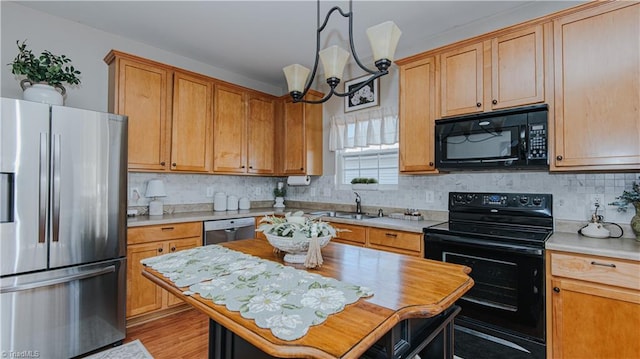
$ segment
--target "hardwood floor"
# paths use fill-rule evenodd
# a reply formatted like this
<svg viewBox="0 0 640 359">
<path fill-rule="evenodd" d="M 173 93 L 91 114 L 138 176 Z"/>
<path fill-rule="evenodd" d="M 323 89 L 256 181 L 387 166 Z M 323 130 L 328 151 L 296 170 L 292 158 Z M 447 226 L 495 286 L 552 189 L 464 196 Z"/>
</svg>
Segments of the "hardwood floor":
<svg viewBox="0 0 640 359">
<path fill-rule="evenodd" d="M 178 313 L 143 324 L 128 328 L 125 342 L 129 342 L 138 339 L 142 342 L 154 359 L 180 359 L 207 358 L 208 352 L 208 317 L 194 309 L 192 309 Z"/>
</svg>

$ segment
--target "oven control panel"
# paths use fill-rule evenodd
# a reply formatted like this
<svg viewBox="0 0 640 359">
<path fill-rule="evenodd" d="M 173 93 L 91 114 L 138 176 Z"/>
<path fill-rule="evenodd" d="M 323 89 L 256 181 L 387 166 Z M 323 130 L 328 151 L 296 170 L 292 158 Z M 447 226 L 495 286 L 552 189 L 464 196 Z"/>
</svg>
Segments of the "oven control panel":
<svg viewBox="0 0 640 359">
<path fill-rule="evenodd" d="M 485 193 L 463 192 L 451 192 L 449 196 L 449 208 L 461 210 L 465 208 L 497 208 L 540 209 L 551 208 L 551 202 L 552 194 L 514 193 Z"/>
</svg>

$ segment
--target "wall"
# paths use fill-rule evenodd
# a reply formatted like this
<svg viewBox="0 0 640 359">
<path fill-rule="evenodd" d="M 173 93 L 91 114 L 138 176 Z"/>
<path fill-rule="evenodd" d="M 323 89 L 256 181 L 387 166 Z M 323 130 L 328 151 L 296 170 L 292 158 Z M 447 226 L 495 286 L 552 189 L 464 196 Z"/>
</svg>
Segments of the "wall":
<svg viewBox="0 0 640 359">
<path fill-rule="evenodd" d="M 28 48 L 38 55 L 45 49 L 59 55 L 64 54 L 70 58 L 74 66 L 83 73 L 80 75 L 82 83 L 78 86 L 67 87 L 66 106 L 102 111 L 107 111 L 108 68 L 103 59 L 112 48 L 217 78 L 279 96 L 283 91 L 279 88 L 266 84 L 168 52 L 134 41 L 77 23 L 43 13 L 12 2 L 0 1 L 1 32 L 0 71 L 1 97 L 22 98 L 22 92 L 19 82 L 11 72 L 11 67 L 5 65 L 12 62 L 17 53 L 16 40 L 27 40 Z"/>
</svg>

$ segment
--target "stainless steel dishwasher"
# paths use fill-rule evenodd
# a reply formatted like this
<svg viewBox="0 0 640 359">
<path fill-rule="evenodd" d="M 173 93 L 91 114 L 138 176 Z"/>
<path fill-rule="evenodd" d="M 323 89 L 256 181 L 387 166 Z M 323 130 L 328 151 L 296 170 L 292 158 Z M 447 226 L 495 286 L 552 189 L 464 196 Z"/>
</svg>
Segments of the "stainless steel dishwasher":
<svg viewBox="0 0 640 359">
<path fill-rule="evenodd" d="M 235 240 L 255 238 L 255 219 L 252 217 L 247 217 L 245 218 L 238 218 L 222 220 L 206 221 L 204 223 L 204 245 L 217 244 Z"/>
</svg>

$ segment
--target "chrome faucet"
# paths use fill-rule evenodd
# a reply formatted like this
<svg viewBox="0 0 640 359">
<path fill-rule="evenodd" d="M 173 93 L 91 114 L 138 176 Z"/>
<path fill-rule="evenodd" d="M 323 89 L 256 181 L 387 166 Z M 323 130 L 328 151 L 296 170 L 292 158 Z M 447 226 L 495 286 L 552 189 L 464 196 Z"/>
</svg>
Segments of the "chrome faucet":
<svg viewBox="0 0 640 359">
<path fill-rule="evenodd" d="M 360 195 L 356 192 L 354 192 L 356 196 L 356 200 L 355 198 L 356 204 L 356 213 L 358 214 L 362 214 L 361 203 L 361 199 Z"/>
</svg>

